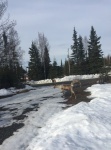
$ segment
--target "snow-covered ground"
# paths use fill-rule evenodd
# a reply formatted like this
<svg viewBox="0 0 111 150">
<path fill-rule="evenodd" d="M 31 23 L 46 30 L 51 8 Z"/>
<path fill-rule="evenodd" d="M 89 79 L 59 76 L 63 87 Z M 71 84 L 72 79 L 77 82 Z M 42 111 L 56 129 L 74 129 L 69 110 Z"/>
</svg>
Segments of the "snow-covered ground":
<svg viewBox="0 0 111 150">
<path fill-rule="evenodd" d="M 90 98 L 94 99 L 88 103 L 82 102 L 76 105 L 66 109 L 61 109 L 67 106 L 66 104 L 60 103 L 66 101 L 62 98 L 62 94 L 60 90 L 56 88 L 55 89 L 51 86 L 38 88 L 34 90 L 27 93 L 23 93 L 12 97 L 0 100 L 0 107 L 7 109 L 6 111 L 0 113 L 1 118 L 0 119 L 0 127 L 4 127 L 8 126 L 17 121 L 13 119 L 13 116 L 18 116 L 27 108 L 32 107 L 36 104 L 38 104 L 37 108 L 34 108 L 33 111 L 26 113 L 27 117 L 23 120 L 18 122 L 25 123 L 23 127 L 15 132 L 14 135 L 6 139 L 0 146 L 0 150 L 101 150 L 111 150 L 111 91 L 111 84 L 105 84 L 101 85 L 99 84 L 95 84 L 86 90 L 91 92 Z M 13 113 L 10 112 L 11 108 L 13 111 Z"/>
</svg>

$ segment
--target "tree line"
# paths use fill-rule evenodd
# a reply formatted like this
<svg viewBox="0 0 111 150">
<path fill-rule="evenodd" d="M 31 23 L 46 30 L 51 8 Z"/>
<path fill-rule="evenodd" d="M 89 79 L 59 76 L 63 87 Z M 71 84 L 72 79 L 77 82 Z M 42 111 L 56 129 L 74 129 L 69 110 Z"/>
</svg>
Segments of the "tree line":
<svg viewBox="0 0 111 150">
<path fill-rule="evenodd" d="M 62 59 L 61 58 L 61 63 L 62 64 L 58 65 L 55 57 L 51 63 L 51 61 L 49 53 L 50 53 L 50 46 L 48 40 L 44 34 L 42 33 L 38 33 L 38 36 L 36 40 L 32 41 L 32 42 L 29 49 L 29 53 L 30 59 L 28 65 L 28 72 L 22 68 L 22 59 L 23 51 L 20 46 L 20 42 L 17 31 L 15 30 L 16 22 L 12 21 L 8 18 L 3 21 L 4 15 L 6 11 L 8 6 L 7 1 L 0 1 L 0 88 L 7 88 L 13 86 L 18 86 L 20 82 L 24 81 L 26 76 L 25 76 L 27 72 L 30 81 L 31 80 L 39 80 L 46 79 L 50 78 L 51 79 L 59 77 L 62 77 L 66 75 L 74 75 L 81 74 L 79 75 L 87 74 L 91 74 L 100 73 L 103 67 L 106 66 L 110 66 L 111 64 L 111 57 L 109 54 L 107 57 L 103 57 L 103 50 L 102 52 L 100 41 L 101 37 L 97 35 L 96 31 L 92 25 L 89 36 L 89 40 L 87 37 L 83 38 L 80 34 L 78 37 L 78 34 L 75 28 L 74 26 L 74 28 L 72 38 L 71 53 L 70 55 L 68 51 L 68 56 L 63 63 Z"/>
<path fill-rule="evenodd" d="M 74 26 L 74 28 L 72 40 L 73 40 L 73 45 L 72 43 L 71 48 L 72 52 L 71 55 L 65 63 L 66 65 L 67 71 L 68 69 L 68 63 L 70 66 L 70 70 L 69 74 L 77 74 L 81 75 L 86 74 L 94 74 L 99 73 L 106 72 L 106 65 L 110 70 L 111 62 L 111 56 L 109 55 L 104 57 L 103 50 L 102 52 L 100 41 L 101 37 L 97 35 L 96 31 L 93 26 L 91 26 L 90 35 L 88 40 L 87 37 L 82 38 L 82 37 L 80 34 L 79 37 L 75 28 Z M 68 76 L 68 73 L 67 74 Z"/>
<path fill-rule="evenodd" d="M 93 26 L 91 26 L 91 32 L 90 30 L 89 40 L 87 42 L 87 46 L 86 50 L 83 43 L 83 39 L 82 36 L 77 37 L 77 32 L 74 27 L 73 40 L 73 44 L 71 46 L 72 53 L 71 56 L 71 65 L 72 71 L 71 69 L 71 74 L 91 74 L 100 73 L 101 69 L 103 66 L 103 52 L 101 48 L 100 39 L 102 37 L 98 37 L 96 32 Z"/>
<path fill-rule="evenodd" d="M 84 39 L 80 34 L 79 37 L 75 28 L 76 27 L 74 27 L 72 39 L 73 42 L 71 46 L 71 51 L 72 51 L 70 55 L 68 53 L 68 58 L 66 58 L 64 64 L 61 59 L 61 64 L 57 66 L 57 62 L 55 58 L 51 64 L 49 53 L 49 44 L 47 39 L 44 35 L 39 33 L 38 36 L 38 40 L 32 43 L 31 47 L 29 51 L 30 58 L 29 67 L 29 78 L 33 80 L 37 80 L 51 78 L 62 77 L 65 75 L 75 75 L 79 74 L 80 75 L 87 74 L 91 74 L 100 73 L 104 65 L 105 60 L 107 63 L 107 59 L 103 57 L 103 50 L 102 52 L 100 41 L 101 37 L 97 35 L 96 31 L 92 25 L 91 28 L 90 32 L 89 39 L 88 41 L 86 36 Z"/>
<path fill-rule="evenodd" d="M 39 80 L 51 78 L 60 77 L 62 73 L 62 67 L 57 65 L 57 62 L 55 58 L 51 64 L 51 62 L 49 54 L 49 47 L 50 49 L 49 43 L 47 39 L 44 34 L 40 33 L 38 33 L 38 39 L 34 41 L 31 43 L 31 47 L 29 49 L 30 60 L 28 66 L 28 75 L 30 80 Z"/>
</svg>

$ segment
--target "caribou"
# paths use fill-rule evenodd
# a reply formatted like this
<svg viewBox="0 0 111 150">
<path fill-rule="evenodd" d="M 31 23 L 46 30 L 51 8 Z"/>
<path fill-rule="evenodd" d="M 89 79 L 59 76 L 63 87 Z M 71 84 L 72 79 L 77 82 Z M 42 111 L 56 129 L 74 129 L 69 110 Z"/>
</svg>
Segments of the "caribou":
<svg viewBox="0 0 111 150">
<path fill-rule="evenodd" d="M 81 83 L 80 80 L 75 79 L 75 80 L 72 81 L 71 84 L 66 84 L 58 85 L 54 85 L 54 89 L 56 87 L 61 89 L 62 91 L 67 90 L 69 90 L 71 92 L 71 96 L 69 97 L 73 97 L 74 96 L 76 100 L 76 95 L 74 89 L 74 88 L 78 86 L 81 87 Z"/>
</svg>

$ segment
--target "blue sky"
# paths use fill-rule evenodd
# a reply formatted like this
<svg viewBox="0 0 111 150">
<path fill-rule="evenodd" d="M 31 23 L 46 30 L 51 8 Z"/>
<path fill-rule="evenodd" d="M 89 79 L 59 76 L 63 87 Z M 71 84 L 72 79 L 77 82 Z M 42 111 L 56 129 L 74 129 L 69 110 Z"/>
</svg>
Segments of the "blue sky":
<svg viewBox="0 0 111 150">
<path fill-rule="evenodd" d="M 10 20 L 16 20 L 17 22 L 16 29 L 18 32 L 21 42 L 21 46 L 24 51 L 25 51 L 24 58 L 24 63 L 26 66 L 29 59 L 28 51 L 32 41 L 36 39 L 37 39 L 38 33 L 38 32 L 43 33 L 47 38 L 49 42 L 50 46 L 50 56 L 52 61 L 55 57 L 58 63 L 59 63 L 62 58 L 63 62 L 67 56 L 68 50 L 69 47 L 69 50 L 72 43 L 73 43 L 72 38 L 74 26 L 75 26 L 76 30 L 79 33 L 77 34 L 83 36 L 81 37 L 87 36 L 89 39 L 90 30 L 92 25 L 93 25 L 96 31 L 98 36 L 102 36 L 100 41 L 102 45 L 102 49 L 105 55 L 110 54 L 111 54 L 111 4 L 111 0 L 55 0 L 57 1 L 51 0 L 17 0 L 19 1 L 12 0 L 8 0 L 8 7 L 7 11 L 10 15 Z M 71 49 L 70 52 L 71 54 Z"/>
</svg>

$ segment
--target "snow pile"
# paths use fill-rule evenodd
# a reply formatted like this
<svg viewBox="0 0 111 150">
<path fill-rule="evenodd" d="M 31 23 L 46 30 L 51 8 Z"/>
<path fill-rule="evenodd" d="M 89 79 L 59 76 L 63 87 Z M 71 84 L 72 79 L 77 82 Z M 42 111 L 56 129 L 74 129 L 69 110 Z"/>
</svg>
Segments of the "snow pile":
<svg viewBox="0 0 111 150">
<path fill-rule="evenodd" d="M 5 96 L 8 95 L 6 96 L 16 94 L 17 92 L 21 92 L 27 90 L 33 90 L 34 88 L 28 85 L 26 85 L 25 88 L 21 89 L 17 89 L 13 87 L 11 87 L 8 89 L 0 89 L 0 96 Z"/>
<path fill-rule="evenodd" d="M 52 80 L 50 79 L 46 79 L 46 80 L 34 81 L 33 80 L 34 84 L 41 84 L 52 83 Z"/>
<path fill-rule="evenodd" d="M 74 75 L 66 76 L 62 78 L 55 78 L 56 82 L 60 82 L 71 81 L 74 79 L 80 79 L 78 80 L 85 79 L 89 79 L 98 78 L 99 76 L 99 74 L 94 74 L 90 75 Z M 28 81 L 29 84 L 41 84 L 52 83 L 52 80 L 51 79 L 47 79 L 45 80 L 35 81 L 31 80 L 33 81 Z"/>
<path fill-rule="evenodd" d="M 99 74 L 94 74 L 96 75 L 93 74 L 91 75 L 74 75 L 66 76 L 62 78 L 56 78 L 56 82 L 61 82 L 68 81 L 72 81 L 74 79 L 80 79 L 78 80 L 85 79 L 89 79 L 98 78 L 99 76 Z"/>
<path fill-rule="evenodd" d="M 34 138 L 34 139 L 26 150 L 64 150 L 71 150 L 75 149 L 82 150 L 87 149 L 100 150 L 98 149 L 105 150 L 110 150 L 111 148 L 111 107 L 110 109 L 111 103 L 111 84 L 107 85 L 95 85 L 89 88 L 88 87 L 88 91 L 91 91 L 92 93 L 91 97 L 96 97 L 89 103 L 82 102 L 77 105 L 70 108 L 59 113 L 52 118 L 49 119 L 49 120 L 44 127 L 40 129 L 39 134 L 38 136 Z M 104 88 L 105 90 L 107 92 L 104 92 Z"/>
<path fill-rule="evenodd" d="M 0 96 L 10 95 L 14 93 L 13 92 L 9 90 L 5 89 L 0 89 Z"/>
</svg>

